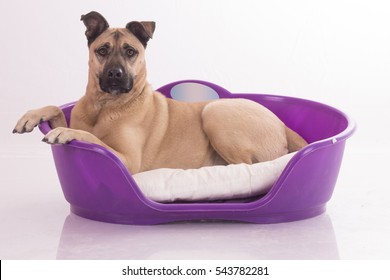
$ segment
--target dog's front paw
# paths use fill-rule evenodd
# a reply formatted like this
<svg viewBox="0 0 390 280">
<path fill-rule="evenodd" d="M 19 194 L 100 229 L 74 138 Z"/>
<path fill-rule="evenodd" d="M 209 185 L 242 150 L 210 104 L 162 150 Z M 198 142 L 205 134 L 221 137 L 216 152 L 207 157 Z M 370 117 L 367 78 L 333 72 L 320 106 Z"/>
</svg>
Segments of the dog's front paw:
<svg viewBox="0 0 390 280">
<path fill-rule="evenodd" d="M 43 116 L 38 113 L 37 110 L 32 110 L 30 111 L 29 111 L 20 118 L 12 132 L 21 134 L 26 132 L 30 132 L 39 124 L 44 121 Z"/>
<path fill-rule="evenodd" d="M 47 106 L 40 109 L 31 110 L 24 114 L 18 121 L 15 127 L 12 132 L 21 134 L 27 132 L 31 132 L 38 125 L 42 122 L 46 121 L 50 121 L 50 124 L 54 127 L 62 126 L 66 126 L 66 121 L 61 109 L 55 106 Z"/>
<path fill-rule="evenodd" d="M 68 143 L 73 140 L 76 140 L 85 141 L 85 132 L 83 131 L 73 129 L 69 128 L 59 127 L 52 130 L 47 134 L 46 133 L 45 137 L 41 140 L 49 144 L 64 144 Z"/>
</svg>

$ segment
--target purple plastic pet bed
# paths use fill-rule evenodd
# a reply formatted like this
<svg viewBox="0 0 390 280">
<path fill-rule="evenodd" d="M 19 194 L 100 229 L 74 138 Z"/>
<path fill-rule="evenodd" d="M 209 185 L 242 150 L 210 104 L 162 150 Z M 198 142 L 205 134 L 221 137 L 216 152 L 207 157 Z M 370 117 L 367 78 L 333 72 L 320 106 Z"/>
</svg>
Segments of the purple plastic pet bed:
<svg viewBox="0 0 390 280">
<path fill-rule="evenodd" d="M 230 200 L 210 202 L 191 202 L 159 203 L 151 200 L 144 195 L 122 162 L 112 153 L 103 147 L 94 144 L 77 141 L 72 141 L 65 145 L 51 145 L 59 180 L 65 197 L 70 204 L 72 212 L 80 216 L 95 220 L 114 223 L 148 225 L 187 220 L 229 220 L 259 223 L 272 223 L 285 222 L 309 218 L 323 213 L 334 189 L 342 160 L 346 139 L 352 135 L 356 126 L 347 115 L 336 109 L 320 103 L 302 99 L 280 96 L 257 94 L 233 94 L 217 85 L 203 81 L 187 80 L 171 83 L 157 90 L 170 98 L 178 100 L 195 101 L 222 98 L 245 98 L 260 103 L 272 111 L 288 126 L 299 133 L 308 141 L 309 145 L 300 150 L 289 162 L 278 179 L 267 194 L 243 200 Z M 62 106 L 68 121 L 75 102 Z M 46 121 L 38 126 L 45 135 L 51 128 Z"/>
</svg>

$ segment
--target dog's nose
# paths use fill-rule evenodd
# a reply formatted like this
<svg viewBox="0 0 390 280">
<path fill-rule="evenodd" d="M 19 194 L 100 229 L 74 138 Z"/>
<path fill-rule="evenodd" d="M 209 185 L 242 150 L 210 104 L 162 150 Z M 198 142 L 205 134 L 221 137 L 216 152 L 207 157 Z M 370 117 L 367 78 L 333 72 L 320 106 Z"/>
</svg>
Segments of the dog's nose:
<svg viewBox="0 0 390 280">
<path fill-rule="evenodd" d="M 117 94 L 121 93 L 125 93 L 129 92 L 132 88 L 133 84 L 133 79 L 131 75 L 127 72 L 125 67 L 119 64 L 109 64 L 103 69 L 103 73 L 99 77 L 99 81 L 100 87 L 104 92 Z"/>
<path fill-rule="evenodd" d="M 123 75 L 123 69 L 119 67 L 118 68 L 114 68 L 108 71 L 108 77 L 109 79 L 118 80 L 122 79 Z"/>
</svg>

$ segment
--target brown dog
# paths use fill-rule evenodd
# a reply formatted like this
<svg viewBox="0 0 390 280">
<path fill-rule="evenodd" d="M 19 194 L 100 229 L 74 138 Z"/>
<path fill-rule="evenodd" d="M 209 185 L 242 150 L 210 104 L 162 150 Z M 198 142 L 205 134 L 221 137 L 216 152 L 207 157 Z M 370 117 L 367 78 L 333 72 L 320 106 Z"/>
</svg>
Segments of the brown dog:
<svg viewBox="0 0 390 280">
<path fill-rule="evenodd" d="M 99 144 L 109 149 L 120 158 L 132 174 L 158 168 L 180 168 L 184 169 L 221 164 L 240 163 L 253 163 L 275 159 L 289 152 L 295 151 L 308 144 L 299 135 L 288 128 L 270 111 L 257 103 L 243 99 L 223 99 L 214 101 L 193 103 L 180 102 L 166 98 L 158 92 L 154 92 L 146 80 L 145 48 L 155 29 L 155 22 L 129 22 L 125 28 L 110 28 L 103 16 L 96 12 L 91 12 L 81 18 L 87 28 L 86 34 L 89 48 L 89 78 L 85 96 L 78 101 L 71 114 L 70 127 L 68 129 L 63 113 L 58 107 L 50 106 L 27 112 L 18 122 L 13 132 L 18 133 L 30 132 L 38 123 L 48 120 L 53 128 L 42 141 L 52 144 L 64 144 L 74 139 Z"/>
</svg>

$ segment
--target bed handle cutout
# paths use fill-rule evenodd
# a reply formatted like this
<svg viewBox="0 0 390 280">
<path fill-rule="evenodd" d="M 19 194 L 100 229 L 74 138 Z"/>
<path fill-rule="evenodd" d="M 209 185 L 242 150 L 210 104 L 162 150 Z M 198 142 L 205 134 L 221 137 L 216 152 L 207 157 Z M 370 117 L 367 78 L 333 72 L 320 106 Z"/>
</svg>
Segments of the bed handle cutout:
<svg viewBox="0 0 390 280">
<path fill-rule="evenodd" d="M 212 88 L 206 85 L 200 83 L 192 82 L 183 82 L 172 87 L 170 94 L 172 99 L 180 101 L 191 102 L 197 102 L 211 100 L 219 99 L 219 94 Z"/>
</svg>

